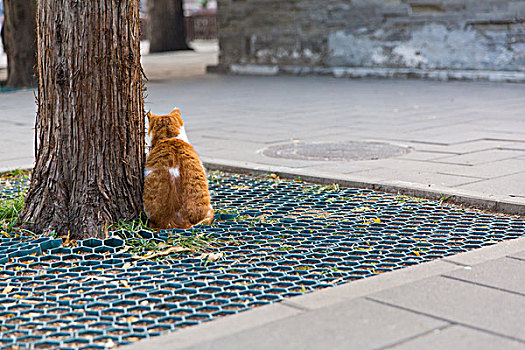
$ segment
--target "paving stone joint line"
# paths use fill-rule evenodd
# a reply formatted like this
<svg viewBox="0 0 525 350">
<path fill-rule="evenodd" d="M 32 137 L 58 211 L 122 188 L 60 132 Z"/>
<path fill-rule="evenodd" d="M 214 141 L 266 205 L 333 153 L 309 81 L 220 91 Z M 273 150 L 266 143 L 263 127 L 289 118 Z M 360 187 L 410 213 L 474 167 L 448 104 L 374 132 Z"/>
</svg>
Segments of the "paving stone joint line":
<svg viewBox="0 0 525 350">
<path fill-rule="evenodd" d="M 424 316 L 429 317 L 449 323 L 451 325 L 461 325 L 461 326 L 479 331 L 492 335 L 499 337 L 505 338 L 510 340 L 519 342 L 525 344 L 525 340 L 515 337 L 493 331 L 489 329 L 479 327 L 466 323 L 438 316 L 431 313 L 425 312 L 418 310 L 398 305 L 394 303 L 387 302 L 380 300 L 374 298 L 374 297 L 369 296 L 364 298 L 366 299 L 381 304 L 392 307 Z"/>
</svg>

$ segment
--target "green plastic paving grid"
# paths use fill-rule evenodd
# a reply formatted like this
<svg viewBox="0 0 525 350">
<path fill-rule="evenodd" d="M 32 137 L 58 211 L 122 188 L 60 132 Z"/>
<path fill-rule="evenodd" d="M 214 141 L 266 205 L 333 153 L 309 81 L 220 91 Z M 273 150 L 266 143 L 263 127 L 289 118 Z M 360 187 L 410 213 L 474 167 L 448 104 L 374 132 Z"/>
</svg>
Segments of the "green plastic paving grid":
<svg viewBox="0 0 525 350">
<path fill-rule="evenodd" d="M 114 236 L 105 240 L 91 239 L 79 242 L 76 247 L 64 247 L 61 239 L 9 235 L 0 238 L 0 349 L 108 349 L 282 300 L 286 298 L 478 248 L 524 235 L 524 218 L 489 214 L 442 204 L 438 202 L 394 195 L 365 189 L 324 187 L 297 181 L 282 181 L 278 179 L 211 173 L 209 179 L 217 219 L 213 225 L 196 227 L 192 230 L 139 231 L 139 240 L 163 242 L 173 237 L 208 234 L 217 240 L 213 251 L 224 253 L 218 261 L 211 261 L 199 253 L 172 255 L 161 261 L 139 260 L 123 250 L 128 232 L 114 232 Z M 0 199 L 13 195 L 13 191 L 4 187 L 0 192 Z"/>
</svg>

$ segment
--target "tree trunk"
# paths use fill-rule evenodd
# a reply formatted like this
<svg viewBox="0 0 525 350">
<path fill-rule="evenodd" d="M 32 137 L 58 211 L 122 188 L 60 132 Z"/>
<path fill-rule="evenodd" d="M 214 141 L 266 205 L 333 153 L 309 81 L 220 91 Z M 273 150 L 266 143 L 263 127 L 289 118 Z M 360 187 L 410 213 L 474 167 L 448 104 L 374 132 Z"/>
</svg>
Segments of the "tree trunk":
<svg viewBox="0 0 525 350">
<path fill-rule="evenodd" d="M 150 52 L 160 52 L 182 50 L 191 50 L 186 42 L 186 34 L 183 7 L 183 0 L 148 0 L 148 4 L 149 26 L 148 32 L 150 41 Z"/>
<path fill-rule="evenodd" d="M 38 108 L 36 124 L 36 163 L 21 219 L 24 227 L 37 233 L 46 234 L 53 232 L 63 235 L 69 233 L 76 239 L 103 235 L 105 225 L 123 220 L 136 219 L 142 210 L 143 169 L 145 160 L 144 135 L 143 78 L 140 60 L 139 0 L 105 0 L 89 1 L 67 0 L 38 0 L 38 57 Z"/>
<path fill-rule="evenodd" d="M 8 77 L 6 85 L 15 88 L 34 86 L 36 85 L 35 65 L 36 65 L 36 0 L 3 0 L 4 4 L 4 23 L 2 35 L 2 39 L 4 44 L 4 49 L 7 55 L 8 65 Z"/>
</svg>

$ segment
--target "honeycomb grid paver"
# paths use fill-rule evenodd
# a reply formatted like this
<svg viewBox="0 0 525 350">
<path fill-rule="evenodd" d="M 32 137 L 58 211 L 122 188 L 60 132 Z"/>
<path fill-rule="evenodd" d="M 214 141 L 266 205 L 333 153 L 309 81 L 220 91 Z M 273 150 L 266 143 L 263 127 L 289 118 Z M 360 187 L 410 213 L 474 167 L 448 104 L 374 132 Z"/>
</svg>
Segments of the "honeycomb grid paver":
<svg viewBox="0 0 525 350">
<path fill-rule="evenodd" d="M 90 239 L 79 242 L 76 247 L 66 247 L 61 239 L 46 237 L 35 238 L 27 235 L 4 234 L 0 240 L 0 349 L 108 349 L 275 302 L 290 297 L 478 248 L 524 235 L 524 218 L 491 214 L 445 205 L 438 202 L 394 195 L 370 190 L 349 188 L 328 188 L 301 182 L 212 173 L 209 181 L 217 219 L 213 225 L 197 227 L 191 230 L 140 231 L 138 240 L 165 242 L 171 237 L 201 234 L 211 235 L 217 241 L 212 252 L 224 253 L 218 261 L 211 261 L 198 253 L 171 255 L 168 259 L 155 261 L 135 258 L 123 248 L 129 233 L 120 231 L 107 239 Z M 7 198 L 15 192 L 2 187 L 0 198 Z"/>
</svg>

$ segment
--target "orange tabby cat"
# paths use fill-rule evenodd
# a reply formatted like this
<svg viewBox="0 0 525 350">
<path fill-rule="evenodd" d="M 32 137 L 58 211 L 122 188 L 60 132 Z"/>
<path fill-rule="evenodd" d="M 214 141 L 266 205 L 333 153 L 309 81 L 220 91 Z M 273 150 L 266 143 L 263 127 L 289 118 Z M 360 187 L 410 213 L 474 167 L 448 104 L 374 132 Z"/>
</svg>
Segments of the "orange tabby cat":
<svg viewBox="0 0 525 350">
<path fill-rule="evenodd" d="M 167 116 L 158 116 L 148 113 L 149 129 L 147 134 L 152 134 L 151 149 L 146 161 L 144 192 L 143 198 L 145 210 L 149 216 L 152 227 L 160 229 L 175 228 L 185 229 L 197 224 L 205 223 L 210 224 L 213 219 L 213 211 L 210 201 L 210 197 L 206 175 L 204 169 L 197 153 L 188 141 L 179 109 L 175 109 Z"/>
</svg>

